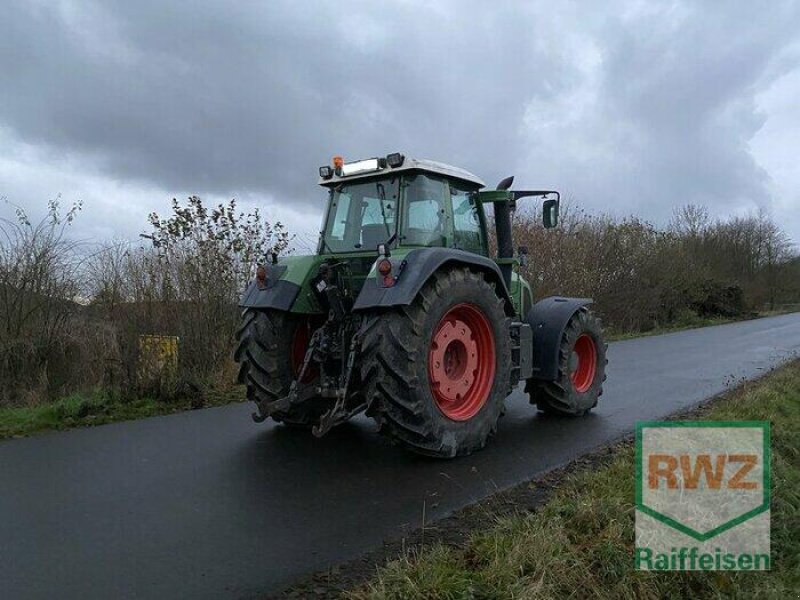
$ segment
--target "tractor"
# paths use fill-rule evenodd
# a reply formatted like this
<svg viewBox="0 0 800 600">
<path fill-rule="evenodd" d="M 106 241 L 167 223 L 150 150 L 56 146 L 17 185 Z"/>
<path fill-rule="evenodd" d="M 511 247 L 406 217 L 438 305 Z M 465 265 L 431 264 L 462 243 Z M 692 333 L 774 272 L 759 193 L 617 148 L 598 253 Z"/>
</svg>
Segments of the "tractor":
<svg viewBox="0 0 800 600">
<path fill-rule="evenodd" d="M 506 178 L 491 192 L 481 179 L 466 170 L 437 162 L 396 154 L 346 163 L 340 156 L 319 169 L 319 184 L 328 191 L 327 208 L 315 256 L 267 256 L 241 298 L 242 320 L 235 357 L 240 366 L 239 379 L 258 408 L 252 417 L 257 423 L 269 418 L 287 425 L 311 429 L 319 437 L 361 412 L 374 419 L 383 433 L 412 452 L 446 458 L 469 454 L 484 447 L 497 428 L 506 398 L 523 380 L 531 401 L 541 411 L 562 415 L 583 415 L 597 404 L 605 377 L 607 349 L 600 322 L 589 309 L 590 298 L 547 297 L 534 303 L 531 287 L 518 272 L 527 259 L 527 248 L 513 249 L 511 216 L 521 198 L 542 199 L 542 221 L 546 229 L 558 225 L 560 194 L 554 190 L 512 191 L 513 177 Z M 491 258 L 486 206 L 493 205 L 497 253 Z"/>
</svg>

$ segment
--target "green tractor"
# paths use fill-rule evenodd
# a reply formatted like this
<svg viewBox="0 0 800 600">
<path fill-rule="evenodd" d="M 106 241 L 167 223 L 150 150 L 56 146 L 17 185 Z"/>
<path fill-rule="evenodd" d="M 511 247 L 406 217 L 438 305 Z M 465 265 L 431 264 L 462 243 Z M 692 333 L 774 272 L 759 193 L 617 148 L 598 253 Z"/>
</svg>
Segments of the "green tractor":
<svg viewBox="0 0 800 600">
<path fill-rule="evenodd" d="M 243 315 L 235 358 L 240 363 L 239 380 L 258 409 L 252 416 L 258 423 L 269 417 L 288 425 L 311 428 L 318 437 L 362 411 L 377 421 L 382 432 L 413 452 L 438 457 L 465 455 L 483 447 L 496 429 L 507 396 L 524 380 L 531 402 L 544 412 L 581 416 L 597 404 L 605 377 L 607 347 L 599 321 L 589 310 L 590 299 L 551 297 L 534 302 L 530 284 L 518 274 L 527 257 L 523 247 L 515 258 L 510 217 L 520 198 L 543 197 L 543 226 L 557 225 L 560 195 L 554 191 L 510 191 L 514 178 L 503 179 L 495 191 L 481 191 L 485 182 L 463 169 L 428 160 L 417 160 L 398 154 L 348 163 L 335 156 L 332 166 L 321 166 L 319 184 L 328 189 L 328 205 L 316 255 L 280 258 L 273 254 L 240 299 Z M 490 258 L 485 205 L 493 204 L 498 257 Z"/>
</svg>

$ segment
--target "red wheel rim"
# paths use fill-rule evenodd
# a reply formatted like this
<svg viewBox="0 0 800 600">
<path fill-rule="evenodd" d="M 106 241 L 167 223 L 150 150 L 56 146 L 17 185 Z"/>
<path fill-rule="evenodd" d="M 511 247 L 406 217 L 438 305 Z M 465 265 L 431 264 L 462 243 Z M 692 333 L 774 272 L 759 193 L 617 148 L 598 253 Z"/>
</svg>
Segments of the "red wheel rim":
<svg viewBox="0 0 800 600">
<path fill-rule="evenodd" d="M 571 378 L 573 386 L 576 392 L 583 393 L 587 391 L 591 386 L 594 380 L 596 372 L 597 359 L 596 348 L 594 340 L 589 334 L 584 333 L 579 336 L 574 344 L 571 359 Z"/>
<path fill-rule="evenodd" d="M 297 325 L 292 338 L 290 354 L 292 372 L 295 378 L 299 375 L 301 369 L 303 364 L 310 339 L 310 322 L 303 321 Z M 312 362 L 308 367 L 301 383 L 307 383 L 316 378 L 316 374 L 315 367 Z"/>
<path fill-rule="evenodd" d="M 487 401 L 494 381 L 495 369 L 495 341 L 490 321 L 476 305 L 463 303 L 452 307 L 442 318 L 434 330 L 428 354 L 428 372 L 432 394 L 439 409 L 447 417 L 456 421 L 465 421 L 475 416 Z"/>
</svg>

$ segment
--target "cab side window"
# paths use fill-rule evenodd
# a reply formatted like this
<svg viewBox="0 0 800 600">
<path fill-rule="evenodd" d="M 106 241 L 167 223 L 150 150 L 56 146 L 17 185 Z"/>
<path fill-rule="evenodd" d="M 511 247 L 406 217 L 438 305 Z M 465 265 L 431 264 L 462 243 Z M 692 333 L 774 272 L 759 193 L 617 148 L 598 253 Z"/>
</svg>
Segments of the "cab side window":
<svg viewBox="0 0 800 600">
<path fill-rule="evenodd" d="M 480 220 L 476 203 L 471 199 L 469 191 L 450 185 L 450 198 L 452 206 L 454 237 L 454 246 L 459 249 L 482 254 L 484 253 L 483 242 L 481 236 Z"/>
<path fill-rule="evenodd" d="M 435 232 L 442 231 L 442 226 L 440 216 L 441 204 L 429 198 L 427 199 L 419 199 L 409 203 L 408 218 L 408 228 L 430 232 Z"/>
</svg>

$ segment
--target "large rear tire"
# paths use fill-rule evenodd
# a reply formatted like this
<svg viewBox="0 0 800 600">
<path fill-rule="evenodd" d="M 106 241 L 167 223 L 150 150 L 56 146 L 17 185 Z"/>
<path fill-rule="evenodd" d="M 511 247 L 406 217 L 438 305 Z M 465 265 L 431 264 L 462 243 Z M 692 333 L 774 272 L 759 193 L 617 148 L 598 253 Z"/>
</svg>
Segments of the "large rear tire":
<svg viewBox="0 0 800 600">
<path fill-rule="evenodd" d="M 243 322 L 237 334 L 238 344 L 235 354 L 236 361 L 240 363 L 238 382 L 246 385 L 248 399 L 255 402 L 262 410 L 269 404 L 286 396 L 292 383 L 299 371 L 312 330 L 309 319 L 278 311 L 266 311 L 255 309 L 246 309 L 243 314 Z M 316 424 L 327 407 L 325 400 L 314 396 L 315 370 L 308 371 L 299 386 L 299 394 L 304 401 L 287 411 L 274 413 L 270 416 L 276 421 L 298 427 L 309 428 Z"/>
<path fill-rule="evenodd" d="M 462 267 L 436 273 L 420 292 L 412 304 L 372 315 L 367 320 L 362 340 L 361 379 L 364 383 L 368 405 L 367 412 L 395 442 L 417 453 L 438 457 L 451 457 L 468 454 L 483 447 L 496 429 L 508 390 L 511 365 L 509 322 L 503 307 L 503 301 L 483 276 Z"/>
<path fill-rule="evenodd" d="M 557 379 L 551 382 L 532 379 L 527 379 L 526 390 L 529 394 L 531 404 L 535 404 L 539 410 L 550 414 L 580 416 L 594 408 L 603 392 L 602 386 L 606 379 L 607 351 L 607 344 L 604 339 L 600 320 L 584 306 L 572 316 L 563 333 L 559 349 L 559 366 Z"/>
</svg>

